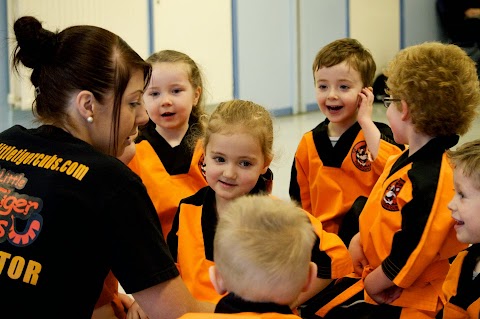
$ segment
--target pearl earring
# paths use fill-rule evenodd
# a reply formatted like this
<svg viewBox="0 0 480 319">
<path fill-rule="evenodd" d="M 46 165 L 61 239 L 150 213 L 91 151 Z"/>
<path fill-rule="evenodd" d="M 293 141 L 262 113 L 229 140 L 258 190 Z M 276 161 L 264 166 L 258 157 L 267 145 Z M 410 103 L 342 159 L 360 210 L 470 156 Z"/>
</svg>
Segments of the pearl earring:
<svg viewBox="0 0 480 319">
<path fill-rule="evenodd" d="M 93 121 L 94 121 L 92 116 L 90 116 L 87 118 L 87 122 L 89 123 L 93 123 Z"/>
</svg>

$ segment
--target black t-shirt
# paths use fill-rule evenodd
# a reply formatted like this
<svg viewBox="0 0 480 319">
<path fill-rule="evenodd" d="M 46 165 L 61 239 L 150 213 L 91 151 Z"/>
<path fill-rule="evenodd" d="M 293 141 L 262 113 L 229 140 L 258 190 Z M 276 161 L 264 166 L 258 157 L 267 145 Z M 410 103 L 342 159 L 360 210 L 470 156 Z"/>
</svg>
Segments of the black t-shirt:
<svg viewBox="0 0 480 319">
<path fill-rule="evenodd" d="M 26 129 L 18 125 L 0 133 L 0 297 L 2 308 L 0 317 L 11 318 L 89 318 L 102 288 L 103 281 L 110 268 L 128 294 L 139 291 L 178 276 L 178 272 L 165 243 L 157 215 L 145 188 L 138 176 L 116 158 L 99 153 L 90 145 L 55 127 L 46 125 L 35 129 Z"/>
</svg>

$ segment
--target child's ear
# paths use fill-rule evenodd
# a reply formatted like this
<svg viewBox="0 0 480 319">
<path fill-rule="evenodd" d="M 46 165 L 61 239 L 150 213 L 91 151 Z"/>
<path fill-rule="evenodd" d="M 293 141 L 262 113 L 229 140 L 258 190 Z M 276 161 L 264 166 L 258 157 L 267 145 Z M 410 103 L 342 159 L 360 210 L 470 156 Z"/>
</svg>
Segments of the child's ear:
<svg viewBox="0 0 480 319">
<path fill-rule="evenodd" d="M 215 266 L 210 266 L 209 268 L 209 272 L 210 280 L 212 283 L 215 289 L 218 293 L 222 295 L 223 294 L 226 292 L 226 288 L 225 290 L 223 279 L 221 275 Z"/>
<path fill-rule="evenodd" d="M 266 173 L 270 165 L 272 160 L 270 159 L 271 160 L 266 160 L 266 161 L 263 168 L 261 172 L 262 175 Z"/>
<path fill-rule="evenodd" d="M 309 265 L 309 272 L 304 286 L 302 290 L 302 292 L 308 291 L 308 290 L 315 279 L 316 279 L 317 275 L 317 266 L 314 262 L 310 262 Z"/>
<path fill-rule="evenodd" d="M 197 87 L 195 90 L 194 95 L 194 103 L 193 105 L 194 107 L 197 106 L 202 90 L 202 88 L 201 87 Z"/>
<path fill-rule="evenodd" d="M 409 119 L 410 117 L 408 103 L 406 101 L 402 100 L 401 99 L 401 104 L 402 108 L 401 113 L 401 117 L 402 121 L 405 121 Z"/>
</svg>

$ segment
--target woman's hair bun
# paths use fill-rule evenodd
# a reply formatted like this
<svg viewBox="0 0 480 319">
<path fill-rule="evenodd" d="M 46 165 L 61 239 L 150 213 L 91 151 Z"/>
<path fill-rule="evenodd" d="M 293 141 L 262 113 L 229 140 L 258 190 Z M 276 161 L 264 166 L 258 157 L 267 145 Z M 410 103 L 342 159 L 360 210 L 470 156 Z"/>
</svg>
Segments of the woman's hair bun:
<svg viewBox="0 0 480 319">
<path fill-rule="evenodd" d="M 18 19 L 14 24 L 14 31 L 18 45 L 17 60 L 21 61 L 25 66 L 33 69 L 38 66 L 52 61 L 54 57 L 57 39 L 57 34 L 43 28 L 41 22 L 35 18 L 30 16 L 26 16 Z"/>
</svg>

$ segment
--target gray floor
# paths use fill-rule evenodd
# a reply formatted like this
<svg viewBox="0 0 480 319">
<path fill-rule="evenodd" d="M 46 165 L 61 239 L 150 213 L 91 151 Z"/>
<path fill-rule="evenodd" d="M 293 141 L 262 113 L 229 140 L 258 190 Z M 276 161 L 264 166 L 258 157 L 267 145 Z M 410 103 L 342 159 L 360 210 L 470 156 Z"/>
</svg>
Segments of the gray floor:
<svg viewBox="0 0 480 319">
<path fill-rule="evenodd" d="M 275 157 L 271 165 L 271 168 L 274 174 L 274 181 L 272 194 L 280 198 L 289 199 L 288 190 L 290 179 L 290 171 L 295 151 L 302 135 L 313 128 L 326 118 L 320 111 L 316 112 L 311 112 L 298 115 L 279 117 L 274 119 L 275 136 L 274 147 Z M 480 117 L 477 117 L 470 130 L 467 134 L 461 137 L 458 145 L 474 139 L 480 138 Z M 385 114 L 386 110 L 382 104 L 375 104 L 373 116 L 373 120 L 389 124 Z"/>
</svg>

